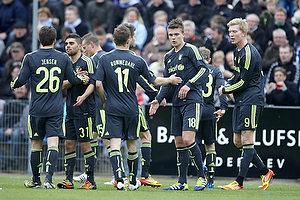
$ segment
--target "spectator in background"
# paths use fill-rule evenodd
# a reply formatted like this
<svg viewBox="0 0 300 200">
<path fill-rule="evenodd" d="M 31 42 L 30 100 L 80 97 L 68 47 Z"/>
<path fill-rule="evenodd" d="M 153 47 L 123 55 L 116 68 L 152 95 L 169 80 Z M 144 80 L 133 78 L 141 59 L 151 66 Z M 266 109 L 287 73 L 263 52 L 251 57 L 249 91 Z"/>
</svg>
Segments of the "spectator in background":
<svg viewBox="0 0 300 200">
<path fill-rule="evenodd" d="M 251 13 L 246 18 L 248 25 L 248 30 L 252 31 L 254 33 L 254 37 L 255 43 L 257 43 L 260 47 L 264 45 L 263 43 L 264 41 L 264 31 L 263 29 L 259 27 L 259 18 L 257 14 Z"/>
<path fill-rule="evenodd" d="M 54 3 L 54 7 L 56 8 L 54 12 L 52 13 L 54 17 L 58 19 L 58 26 L 61 27 L 64 25 L 65 19 L 65 13 L 66 7 L 70 6 L 71 5 L 76 6 L 78 9 L 79 14 L 77 15 L 81 16 L 81 17 L 84 22 L 84 11 L 85 11 L 83 3 L 79 0 L 58 0 Z"/>
<path fill-rule="evenodd" d="M 38 0 L 38 8 L 45 7 L 49 9 L 52 15 L 57 12 L 58 7 L 55 7 L 55 2 L 57 1 L 47 0 Z M 28 19 L 28 30 L 32 31 L 32 15 L 33 15 L 32 11 L 33 7 L 33 3 L 30 1 L 31 2 L 29 6 Z M 52 22 L 55 27 L 58 27 L 59 25 L 59 19 L 53 17 L 53 22 Z"/>
<path fill-rule="evenodd" d="M 225 29 L 227 21 L 227 20 L 224 16 L 218 15 L 213 16 L 210 20 L 210 26 L 205 28 L 204 33 L 205 40 L 209 39 L 210 38 L 211 38 L 212 27 L 219 25 L 223 26 Z M 229 40 L 229 36 L 226 35 L 228 34 L 226 34 L 225 38 L 227 36 Z M 227 30 L 225 31 L 227 32 Z"/>
<path fill-rule="evenodd" d="M 183 20 L 184 30 L 184 41 L 188 43 L 192 44 L 199 48 L 200 47 L 204 45 L 204 42 L 202 38 L 196 34 L 196 27 L 194 22 L 190 20 L 185 20 L 184 22 Z"/>
<path fill-rule="evenodd" d="M 143 48 L 147 38 L 147 31 L 142 18 L 139 11 L 136 7 L 129 7 L 125 12 L 124 18 L 122 23 L 126 23 L 131 24 L 135 27 L 136 31 L 135 32 L 135 41 L 134 46 L 136 46 L 141 51 Z"/>
<path fill-rule="evenodd" d="M 225 56 L 225 65 L 224 65 L 226 70 L 227 70 L 233 73 L 234 69 L 234 55 L 233 51 L 228 51 Z"/>
<path fill-rule="evenodd" d="M 167 31 L 164 26 L 157 26 L 154 32 L 154 40 L 147 44 L 146 44 L 142 54 L 145 60 L 150 64 L 159 60 L 159 48 L 162 46 L 168 46 L 170 50 L 171 48 L 171 44 L 169 40 L 168 41 Z"/>
<path fill-rule="evenodd" d="M 222 72 L 223 76 L 224 79 L 227 80 L 232 77 L 233 73 L 225 69 L 225 55 L 223 51 L 219 50 L 219 51 L 214 52 L 212 56 L 212 65 L 216 67 Z"/>
<path fill-rule="evenodd" d="M 282 67 L 279 66 L 274 69 L 274 82 L 270 82 L 267 87 L 266 98 L 266 103 L 269 104 L 280 106 L 294 106 L 297 98 L 299 94 L 298 93 L 297 84 L 294 83 L 286 80 L 287 77 L 286 70 Z"/>
<path fill-rule="evenodd" d="M 174 18 L 173 12 L 174 14 L 173 8 L 168 5 L 165 1 L 166 0 L 152 0 L 151 4 L 147 5 L 146 9 L 146 13 L 144 18 L 143 18 L 145 22 L 145 26 L 148 28 L 151 28 L 154 24 L 154 15 L 157 11 L 161 10 L 166 12 L 168 14 L 167 18 L 168 17 L 167 21 L 169 21 Z"/>
<path fill-rule="evenodd" d="M 295 41 L 295 34 L 292 28 L 292 27 L 291 23 L 286 21 L 287 17 L 287 12 L 285 8 L 279 7 L 278 7 L 275 12 L 274 17 L 274 24 L 270 25 L 266 30 L 265 33 L 264 44 L 267 45 L 271 43 L 272 37 L 272 33 L 275 29 L 279 28 L 283 29 L 286 33 L 287 38 L 290 45 L 293 46 Z"/>
<path fill-rule="evenodd" d="M 13 25 L 17 22 L 21 21 L 22 23 L 23 21 L 26 26 L 27 22 L 27 11 L 24 5 L 18 0 L 2 0 L 0 3 L 0 39 L 4 41 L 6 43 L 9 38 L 11 33 L 13 29 Z"/>
<path fill-rule="evenodd" d="M 205 47 L 209 49 L 210 50 L 212 55 L 213 55 L 213 53 L 219 50 L 223 51 L 224 54 L 228 53 L 227 52 L 235 49 L 235 46 L 229 42 L 227 38 L 225 38 L 226 32 L 226 31 L 225 27 L 221 25 L 217 25 L 217 26 L 212 27 L 211 38 L 206 40 Z"/>
<path fill-rule="evenodd" d="M 126 9 L 130 7 L 136 7 L 139 11 L 140 12 L 142 17 L 144 18 L 145 11 L 144 6 L 139 0 L 120 0 L 118 4 L 114 6 L 113 13 L 114 13 L 110 22 L 107 32 L 109 35 L 109 37 L 112 41 L 113 37 L 112 34 L 115 28 L 122 23 L 125 13 Z"/>
<path fill-rule="evenodd" d="M 89 32 L 89 28 L 87 24 L 81 19 L 78 11 L 78 7 L 77 7 L 73 5 L 69 5 L 71 6 L 67 6 L 65 10 L 65 21 L 63 26 L 71 28 L 72 32 L 75 33 L 76 33 L 81 37 Z"/>
<path fill-rule="evenodd" d="M 275 29 L 272 34 L 273 36 L 273 41 L 266 50 L 262 59 L 262 68 L 265 76 L 268 72 L 270 67 L 274 62 L 278 61 L 279 57 L 279 46 L 285 43 L 289 43 L 288 42 L 286 35 L 286 33 L 283 29 L 277 28 L 279 29 Z"/>
<path fill-rule="evenodd" d="M 38 27 L 45 26 L 53 26 L 52 21 L 53 23 L 53 17 L 51 12 L 49 8 L 46 7 L 42 7 L 38 9 Z"/>
<path fill-rule="evenodd" d="M 205 28 L 209 26 L 209 20 L 208 18 L 210 9 L 203 4 L 202 4 L 200 0 L 189 0 L 189 3 L 187 4 L 183 4 L 179 7 L 177 11 L 177 15 L 181 13 L 186 13 L 191 16 L 192 21 L 195 23 L 196 27 L 196 31 L 201 35 L 202 35 Z"/>
<path fill-rule="evenodd" d="M 152 72 L 153 72 L 156 77 L 163 77 L 164 65 L 163 60 L 165 55 L 171 48 L 168 46 L 161 46 L 158 48 L 159 56 L 159 57 L 157 61 L 152 63 L 151 63 L 149 67 Z"/>
<path fill-rule="evenodd" d="M 247 15 L 251 13 L 255 13 L 258 17 L 260 15 L 262 10 L 260 6 L 259 6 L 255 0 L 240 0 L 233 8 L 231 13 L 230 20 L 234 18 L 240 18 L 245 19 Z"/>
<path fill-rule="evenodd" d="M 0 59 L 0 63 L 4 64 L 7 60 L 11 58 L 10 49 L 9 49 L 11 44 L 15 42 L 20 42 L 25 50 L 25 54 L 31 52 L 31 43 L 32 39 L 27 30 L 26 24 L 23 22 L 19 22 L 21 21 L 14 23 L 13 30 L 14 36 L 8 40 L 6 47 L 2 54 Z"/>
<path fill-rule="evenodd" d="M 91 30 L 94 30 L 98 28 L 98 27 L 102 27 L 103 29 L 108 30 L 109 24 L 111 21 L 113 15 L 115 14 L 113 8 L 114 7 L 113 3 L 109 0 L 91 0 L 87 5 L 85 11 L 85 20 L 88 24 Z"/>
<path fill-rule="evenodd" d="M 233 8 L 234 7 L 230 4 L 225 1 L 227 0 L 214 0 L 214 4 L 211 9 L 209 15 L 210 16 L 209 18 L 210 20 L 213 16 L 218 15 L 223 16 L 227 19 L 225 20 L 228 21 Z"/>
<path fill-rule="evenodd" d="M 146 43 L 149 43 L 152 39 L 156 39 L 152 37 L 155 35 L 154 34 L 154 30 L 158 27 L 156 26 L 162 26 L 166 28 L 164 29 L 166 29 L 168 21 L 168 15 L 165 11 L 161 10 L 157 11 L 156 11 L 153 16 L 154 24 L 152 27 L 147 28 L 148 33 Z"/>
<path fill-rule="evenodd" d="M 3 113 L 1 117 L 0 124 L 0 143 L 10 143 L 11 145 L 10 155 L 9 159 L 5 160 L 4 166 L 4 170 L 10 171 L 9 167 L 12 167 L 12 169 L 18 169 L 18 161 L 17 159 L 20 154 L 21 146 L 22 142 L 24 142 L 24 138 L 25 132 L 24 127 L 26 127 L 23 119 L 24 119 L 23 115 L 28 116 L 29 108 L 28 110 L 29 103 L 27 94 L 28 90 L 26 85 L 23 85 L 22 87 L 15 89 L 13 93 L 14 95 L 13 99 L 6 102 L 4 106 Z M 0 148 L 0 157 L 3 157 L 2 153 Z"/>
<path fill-rule="evenodd" d="M 266 30 L 267 27 L 273 24 L 274 24 L 274 15 L 277 5 L 278 0 L 266 0 L 266 10 L 259 16 L 260 20 L 260 24 L 259 25 L 262 29 Z"/>
<path fill-rule="evenodd" d="M 6 65 L 3 76 L 0 80 L 0 86 L 1 84 L 0 91 L 0 97 L 2 104 L 6 102 L 5 101 L 13 98 L 14 96 L 14 94 L 10 87 L 10 82 L 16 78 L 20 72 L 21 63 L 19 62 L 13 62 L 15 63 L 11 63 L 11 65 Z"/>
<path fill-rule="evenodd" d="M 287 11 L 287 15 L 289 19 L 293 14 L 295 9 L 295 0 L 279 0 L 278 4 L 276 5 L 279 7 L 284 7 L 282 8 L 288 9 Z"/>
<path fill-rule="evenodd" d="M 113 42 L 110 38 L 108 38 L 105 31 L 102 27 L 98 27 L 94 32 L 95 36 L 98 38 L 100 46 L 101 46 L 102 50 L 106 51 L 107 52 L 111 51 L 111 50 L 115 49 L 115 46 Z"/>
<path fill-rule="evenodd" d="M 256 42 L 255 38 L 255 34 L 251 31 L 249 30 L 247 33 L 247 34 L 246 38 L 248 42 L 254 46 L 258 51 L 260 54 L 262 58 L 263 56 L 263 51 L 260 45 Z"/>
<path fill-rule="evenodd" d="M 285 43 L 279 46 L 279 60 L 271 65 L 271 66 L 268 73 L 265 85 L 266 87 L 270 82 L 274 82 L 274 71 L 275 67 L 279 66 L 283 67 L 286 71 L 286 80 L 289 81 L 293 82 L 296 84 L 298 84 L 299 80 L 299 64 L 295 62 L 294 52 L 294 48 L 288 44 L 286 43 Z"/>
<path fill-rule="evenodd" d="M 297 9 L 295 11 L 291 19 L 292 27 L 295 33 L 295 37 L 296 45 L 297 47 L 300 43 L 300 0 L 295 0 L 295 4 Z"/>
<path fill-rule="evenodd" d="M 65 39 L 68 34 L 72 33 L 72 29 L 68 27 L 63 27 L 60 31 L 61 38 L 57 40 L 56 40 L 54 48 L 57 50 L 62 51 L 60 52 L 65 52 Z"/>
</svg>

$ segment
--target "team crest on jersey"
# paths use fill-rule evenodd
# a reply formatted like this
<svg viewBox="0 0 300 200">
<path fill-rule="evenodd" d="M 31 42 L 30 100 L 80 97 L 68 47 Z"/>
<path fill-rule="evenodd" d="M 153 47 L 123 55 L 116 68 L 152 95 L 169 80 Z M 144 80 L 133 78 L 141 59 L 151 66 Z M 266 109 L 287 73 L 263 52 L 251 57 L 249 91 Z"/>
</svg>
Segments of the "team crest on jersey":
<svg viewBox="0 0 300 200">
<path fill-rule="evenodd" d="M 182 58 L 182 54 L 180 54 L 178 60 L 181 60 Z"/>
<path fill-rule="evenodd" d="M 80 69 L 81 67 L 81 66 L 76 66 L 75 68 L 77 73 Z"/>
<path fill-rule="evenodd" d="M 178 66 L 178 70 L 181 71 L 184 69 L 184 65 L 180 64 Z"/>
</svg>

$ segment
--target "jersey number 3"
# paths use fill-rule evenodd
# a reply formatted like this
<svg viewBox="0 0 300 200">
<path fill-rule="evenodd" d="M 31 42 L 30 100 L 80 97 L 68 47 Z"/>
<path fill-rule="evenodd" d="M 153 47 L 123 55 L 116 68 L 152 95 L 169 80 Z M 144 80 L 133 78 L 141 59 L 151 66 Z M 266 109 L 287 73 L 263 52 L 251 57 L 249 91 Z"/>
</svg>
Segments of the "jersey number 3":
<svg viewBox="0 0 300 200">
<path fill-rule="evenodd" d="M 48 93 L 48 90 L 53 93 L 57 92 L 59 88 L 59 85 L 60 81 L 59 77 L 55 76 L 55 71 L 59 74 L 61 74 L 61 69 L 58 67 L 54 67 L 49 70 L 45 67 L 40 67 L 36 70 L 36 74 L 42 74 L 43 72 L 44 76 L 43 79 L 37 84 L 36 88 L 36 92 L 44 93 Z M 44 86 L 48 80 L 49 84 L 49 89 L 48 88 L 44 88 Z"/>
</svg>

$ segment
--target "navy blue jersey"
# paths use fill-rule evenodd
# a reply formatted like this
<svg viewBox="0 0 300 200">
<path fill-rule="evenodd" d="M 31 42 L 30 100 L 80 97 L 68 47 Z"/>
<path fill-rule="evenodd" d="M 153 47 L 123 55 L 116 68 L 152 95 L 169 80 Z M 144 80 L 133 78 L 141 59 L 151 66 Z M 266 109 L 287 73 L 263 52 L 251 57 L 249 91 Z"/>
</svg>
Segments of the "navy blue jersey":
<svg viewBox="0 0 300 200">
<path fill-rule="evenodd" d="M 236 105 L 257 105 L 264 106 L 264 87 L 263 78 L 261 57 L 259 53 L 255 47 L 251 44 L 247 43 L 239 52 L 237 48 L 234 51 L 234 75 L 228 82 L 231 86 L 223 88 L 223 93 L 233 93 Z"/>
<path fill-rule="evenodd" d="M 40 49 L 31 53 L 25 55 L 22 64 L 21 71 L 17 78 L 12 83 L 12 87 L 15 88 L 19 87 L 23 85 L 31 78 L 30 84 L 31 90 L 30 115 L 36 117 L 48 117 L 60 115 L 63 113 L 63 102 L 62 85 L 64 79 L 68 79 L 70 83 L 74 84 L 78 84 L 82 83 L 81 77 L 76 74 L 72 68 L 72 64 L 67 54 L 57 51 L 51 48 L 52 49 Z"/>
<path fill-rule="evenodd" d="M 203 103 L 202 94 L 201 83 L 206 79 L 208 72 L 207 65 L 204 61 L 203 57 L 201 53 L 197 47 L 186 42 L 185 44 L 177 53 L 174 48 L 165 55 L 164 62 L 165 67 L 164 72 L 164 77 L 168 77 L 175 73 L 177 76 L 182 78 L 182 82 L 178 85 L 167 85 L 162 87 L 156 99 L 160 102 L 166 97 L 167 97 L 168 93 L 172 95 L 172 100 L 173 106 L 179 106 L 183 105 L 187 103 L 194 102 Z M 179 90 L 186 84 L 190 89 L 185 99 L 179 99 L 178 96 Z"/>
<path fill-rule="evenodd" d="M 93 93 L 86 98 L 80 106 L 76 107 L 72 106 L 76 103 L 77 97 L 83 95 L 86 90 L 89 84 L 92 84 L 95 85 L 95 80 L 94 76 L 95 70 L 95 64 L 93 60 L 89 57 L 85 55 L 82 54 L 80 58 L 74 63 L 73 64 L 73 69 L 76 71 L 80 70 L 89 72 L 88 73 L 90 78 L 90 80 L 88 85 L 72 85 L 67 91 L 67 97 L 66 101 L 67 109 L 67 118 L 72 119 L 77 119 L 83 116 L 87 117 L 91 117 L 95 116 L 95 97 L 94 93 Z"/>
<path fill-rule="evenodd" d="M 203 110 L 201 120 L 208 120 L 212 119 L 216 117 L 213 113 L 215 112 L 215 107 L 214 98 L 215 88 L 219 88 L 221 85 L 225 85 L 225 82 L 223 78 L 222 73 L 219 69 L 213 66 L 208 64 L 208 69 L 209 73 L 205 81 L 202 82 L 202 91 L 204 102 Z M 222 95 L 220 98 L 220 109 L 225 110 L 227 109 L 228 105 L 226 97 L 226 95 Z"/>
<path fill-rule="evenodd" d="M 144 90 L 146 95 L 149 97 L 150 101 L 154 100 L 154 99 L 157 95 L 158 94 L 158 90 L 150 84 L 148 82 L 143 76 L 140 76 L 137 82 L 138 82 L 138 83 Z"/>
<path fill-rule="evenodd" d="M 94 61 L 96 65 L 96 70 L 97 72 L 98 67 L 98 63 L 100 59 L 101 56 L 106 53 L 105 51 L 101 50 L 99 51 L 91 57 Z M 97 111 L 102 110 L 103 110 L 103 105 L 100 99 L 98 94 L 96 93 L 98 92 L 94 92 L 96 105 L 96 109 Z M 94 73 L 96 74 L 96 72 Z"/>
<path fill-rule="evenodd" d="M 107 95 L 105 114 L 127 117 L 138 115 L 138 103 L 136 95 L 136 84 L 141 74 L 149 83 L 152 83 L 156 78 L 152 72 L 148 70 L 148 67 L 144 59 L 140 57 L 135 55 L 131 51 L 127 50 L 122 50 L 116 49 L 103 55 L 99 62 L 99 67 L 97 71 L 97 78 L 95 79 L 102 81 Z"/>
</svg>

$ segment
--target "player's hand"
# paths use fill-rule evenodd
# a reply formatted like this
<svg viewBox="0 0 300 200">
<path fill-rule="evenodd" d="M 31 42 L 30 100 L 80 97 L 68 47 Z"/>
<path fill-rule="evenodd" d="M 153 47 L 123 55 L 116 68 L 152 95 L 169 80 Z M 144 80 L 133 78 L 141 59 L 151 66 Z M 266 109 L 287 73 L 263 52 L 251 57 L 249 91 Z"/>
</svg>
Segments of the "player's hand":
<svg viewBox="0 0 300 200">
<path fill-rule="evenodd" d="M 85 79 L 86 80 L 82 83 L 85 85 L 87 85 L 90 79 L 87 75 L 83 75 Z"/>
<path fill-rule="evenodd" d="M 181 100 L 182 99 L 186 98 L 186 96 L 190 89 L 187 85 L 184 85 L 180 90 L 178 94 L 178 96 Z"/>
<path fill-rule="evenodd" d="M 177 85 L 182 82 L 182 79 L 180 77 L 176 77 L 176 73 L 174 74 L 172 74 L 169 78 L 171 82 L 172 85 Z"/>
<path fill-rule="evenodd" d="M 217 122 L 218 122 L 220 118 L 224 115 L 226 111 L 224 110 L 218 109 L 220 110 L 218 110 L 213 113 L 217 115 L 216 116 Z"/>
<path fill-rule="evenodd" d="M 77 72 L 78 75 L 83 75 L 88 76 L 88 72 L 86 71 L 84 71 L 80 68 Z"/>
<path fill-rule="evenodd" d="M 160 104 L 161 105 L 165 107 L 167 103 L 166 99 L 164 98 Z"/>
<path fill-rule="evenodd" d="M 151 105 L 149 111 L 149 115 L 154 115 L 159 107 L 159 102 L 156 100 L 152 100 L 154 101 L 150 102 Z"/>
<path fill-rule="evenodd" d="M 77 107 L 81 105 L 85 99 L 83 96 L 78 96 L 76 100 L 76 102 L 73 106 L 73 107 Z"/>
<path fill-rule="evenodd" d="M 223 94 L 222 89 L 225 87 L 223 85 L 219 87 L 218 90 L 220 96 L 224 95 Z"/>
</svg>

